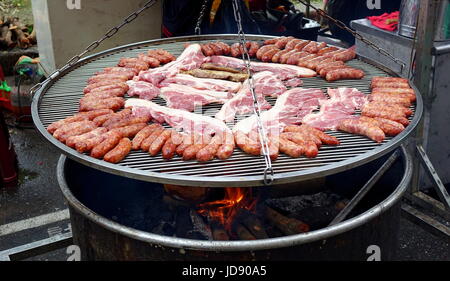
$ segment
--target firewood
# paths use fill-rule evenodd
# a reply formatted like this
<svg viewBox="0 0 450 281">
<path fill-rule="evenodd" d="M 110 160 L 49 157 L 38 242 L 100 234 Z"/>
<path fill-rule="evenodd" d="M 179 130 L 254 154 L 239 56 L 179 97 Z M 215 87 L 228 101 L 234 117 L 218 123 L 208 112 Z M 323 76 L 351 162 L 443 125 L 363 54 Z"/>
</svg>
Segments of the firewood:
<svg viewBox="0 0 450 281">
<path fill-rule="evenodd" d="M 13 18 L 10 24 L 10 30 L 15 33 L 17 40 L 18 46 L 23 49 L 25 49 L 29 47 L 31 45 L 30 42 L 25 35 L 22 29 L 22 26 L 24 26 L 20 23 L 19 18 L 15 17 L 17 18 Z"/>
<path fill-rule="evenodd" d="M 240 209 L 242 210 L 239 210 L 239 214 L 237 215 L 236 220 L 240 221 L 257 239 L 265 239 L 269 238 L 261 222 L 256 215 L 244 209 Z"/>
<path fill-rule="evenodd" d="M 31 44 L 35 44 L 37 43 L 36 34 L 36 30 L 33 28 L 32 32 L 27 36 L 27 38 Z"/>
<path fill-rule="evenodd" d="M 230 239 L 225 229 L 218 223 L 214 221 L 211 221 L 210 223 L 210 227 L 212 231 L 212 235 L 214 240 L 221 241 L 226 241 L 230 240 Z"/>
<path fill-rule="evenodd" d="M 4 45 L 5 47 L 10 48 L 14 47 L 15 43 L 12 39 L 12 33 L 9 29 L 8 26 L 3 26 L 2 28 L 1 26 L 0 44 Z"/>
<path fill-rule="evenodd" d="M 238 236 L 240 240 L 256 240 L 256 237 L 247 229 L 241 224 L 237 223 L 235 227 L 235 231 L 237 236 Z"/>
<path fill-rule="evenodd" d="M 309 231 L 309 226 L 306 224 L 296 219 L 287 217 L 281 214 L 269 207 L 266 207 L 266 216 L 269 221 L 276 227 L 286 235 L 293 235 L 301 233 L 304 233 Z"/>
</svg>

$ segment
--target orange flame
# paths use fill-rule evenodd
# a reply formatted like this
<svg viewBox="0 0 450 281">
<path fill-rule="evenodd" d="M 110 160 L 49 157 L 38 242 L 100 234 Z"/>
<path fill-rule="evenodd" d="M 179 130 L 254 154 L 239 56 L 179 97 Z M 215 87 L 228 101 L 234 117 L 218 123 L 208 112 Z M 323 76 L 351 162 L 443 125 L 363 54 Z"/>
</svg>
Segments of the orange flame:
<svg viewBox="0 0 450 281">
<path fill-rule="evenodd" d="M 198 213 L 201 215 L 206 216 L 210 219 L 218 222 L 224 226 L 226 230 L 230 231 L 234 219 L 237 214 L 239 209 L 244 209 L 252 211 L 256 205 L 256 200 L 252 197 L 252 188 L 225 188 L 225 195 L 224 199 L 203 203 L 198 205 Z"/>
</svg>

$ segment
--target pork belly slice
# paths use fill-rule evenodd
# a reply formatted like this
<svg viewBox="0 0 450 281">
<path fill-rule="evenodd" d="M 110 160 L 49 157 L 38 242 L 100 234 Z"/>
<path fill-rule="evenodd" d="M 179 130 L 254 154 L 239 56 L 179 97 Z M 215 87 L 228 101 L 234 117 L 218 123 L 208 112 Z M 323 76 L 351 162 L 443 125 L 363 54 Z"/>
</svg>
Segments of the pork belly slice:
<svg viewBox="0 0 450 281">
<path fill-rule="evenodd" d="M 134 116 L 149 115 L 159 123 L 166 123 L 175 129 L 182 130 L 189 134 L 206 134 L 231 133 L 231 130 L 220 120 L 210 117 L 189 112 L 184 110 L 174 109 L 159 105 L 153 102 L 140 99 L 136 99 L 132 98 L 127 100 L 125 106 L 132 108 Z"/>
<path fill-rule="evenodd" d="M 248 80 L 243 83 L 243 86 L 239 92 L 232 98 L 225 103 L 215 117 L 220 120 L 228 122 L 233 121 L 235 116 L 252 112 L 254 104 Z M 271 72 L 265 71 L 258 73 L 253 76 L 253 86 L 261 108 L 261 110 L 266 110 L 271 108 L 270 104 L 265 100 L 264 96 L 268 95 L 271 96 L 278 96 L 285 92 L 286 88 L 280 79 L 274 76 Z"/>
<path fill-rule="evenodd" d="M 138 81 L 130 80 L 126 82 L 129 88 L 128 92 L 126 93 L 130 96 L 136 96 L 143 99 L 147 100 L 151 100 L 156 97 L 161 93 L 160 89 L 152 84 L 144 81 Z"/>
<path fill-rule="evenodd" d="M 269 111 L 262 112 L 261 117 L 262 122 L 267 132 L 271 135 L 277 135 L 282 131 L 284 127 L 300 123 L 305 115 L 306 115 L 317 109 L 321 101 L 326 100 L 325 94 L 319 89 L 295 88 L 287 91 L 278 98 L 274 106 Z M 233 129 L 234 132 L 239 131 L 247 134 L 253 131 L 257 130 L 257 120 L 255 115 L 252 116 L 241 121 L 236 124 Z"/>
<path fill-rule="evenodd" d="M 178 109 L 189 111 L 194 111 L 195 107 L 203 106 L 208 104 L 215 103 L 224 104 L 229 98 L 229 93 L 225 92 L 212 91 L 206 90 L 199 90 L 188 86 L 175 84 L 170 84 L 166 87 L 161 88 L 161 92 L 160 96 L 166 101 L 168 107 Z"/>
<path fill-rule="evenodd" d="M 203 90 L 221 91 L 225 92 L 226 91 L 234 93 L 238 91 L 241 88 L 242 84 L 240 83 L 230 81 L 213 79 L 203 78 L 198 78 L 190 75 L 184 74 L 177 74 L 176 76 L 167 78 L 160 83 L 160 86 L 163 87 L 167 86 L 171 84 L 176 84 L 189 86 L 196 89 Z"/>
<path fill-rule="evenodd" d="M 199 68 L 205 60 L 205 57 L 202 52 L 200 44 L 190 44 L 176 60 L 166 64 L 163 66 L 145 71 L 140 72 L 139 76 L 139 80 L 146 81 L 151 83 L 156 86 L 163 80 L 169 77 L 173 77 L 182 70 L 189 70 Z"/>
<path fill-rule="evenodd" d="M 316 77 L 316 72 L 312 70 L 306 68 L 293 65 L 278 64 L 274 63 L 252 62 L 251 64 L 251 68 L 254 72 L 258 72 L 267 71 L 271 72 L 275 75 L 280 79 L 285 80 L 296 77 Z M 245 67 L 244 62 L 240 59 L 230 57 L 220 56 L 212 56 L 207 58 L 207 61 L 213 63 L 221 65 L 226 67 L 230 67 L 240 69 L 244 69 Z"/>
<path fill-rule="evenodd" d="M 356 118 L 353 114 L 354 114 L 356 110 L 361 108 L 368 103 L 368 97 L 354 88 L 339 88 L 337 89 L 328 89 L 329 100 L 322 100 L 320 105 L 321 107 L 319 113 L 311 113 L 304 117 L 302 121 L 303 123 L 320 130 L 335 130 L 337 126 L 342 120 Z"/>
</svg>

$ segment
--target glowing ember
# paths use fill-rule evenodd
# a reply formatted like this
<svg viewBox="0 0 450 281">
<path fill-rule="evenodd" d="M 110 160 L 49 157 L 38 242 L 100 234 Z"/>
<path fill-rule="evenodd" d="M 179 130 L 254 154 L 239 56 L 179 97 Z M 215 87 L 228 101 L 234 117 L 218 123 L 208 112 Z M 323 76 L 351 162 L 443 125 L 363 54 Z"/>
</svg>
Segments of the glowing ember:
<svg viewBox="0 0 450 281">
<path fill-rule="evenodd" d="M 238 213 L 239 209 L 244 209 L 252 211 L 256 205 L 256 200 L 252 197 L 252 188 L 225 188 L 225 195 L 224 199 L 203 203 L 198 205 L 198 210 L 197 210 L 199 214 L 207 217 L 211 220 L 215 220 L 224 226 L 227 231 L 231 231 L 231 226 L 235 217 Z"/>
</svg>

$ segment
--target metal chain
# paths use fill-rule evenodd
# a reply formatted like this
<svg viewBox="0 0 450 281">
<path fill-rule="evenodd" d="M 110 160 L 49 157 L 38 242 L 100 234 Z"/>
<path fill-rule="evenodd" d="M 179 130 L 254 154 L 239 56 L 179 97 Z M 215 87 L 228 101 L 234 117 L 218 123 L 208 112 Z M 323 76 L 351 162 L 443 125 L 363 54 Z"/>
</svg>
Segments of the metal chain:
<svg viewBox="0 0 450 281">
<path fill-rule="evenodd" d="M 196 36 L 201 34 L 201 30 L 200 26 L 203 21 L 203 20 L 209 0 L 204 0 L 203 2 L 199 16 L 197 20 L 196 26 L 194 31 Z"/>
<path fill-rule="evenodd" d="M 71 58 L 65 65 L 51 73 L 44 81 L 37 84 L 33 86 L 30 90 L 30 94 L 33 96 L 36 91 L 42 87 L 42 85 L 52 80 L 65 70 L 69 68 L 79 61 L 83 56 L 90 52 L 94 50 L 105 40 L 115 35 L 121 28 L 134 20 L 145 10 L 153 6 L 158 0 L 150 0 L 140 8 L 136 11 L 131 14 L 124 19 L 123 22 L 107 31 L 103 37 L 93 42 L 85 48 L 83 52 Z"/>
<path fill-rule="evenodd" d="M 247 80 L 249 85 L 250 91 L 252 95 L 254 102 L 253 109 L 257 119 L 257 123 L 259 135 L 261 141 L 261 145 L 266 167 L 264 171 L 264 185 L 270 185 L 273 181 L 274 173 L 269 153 L 268 138 L 260 116 L 261 111 L 261 107 L 258 99 L 254 90 L 252 70 L 251 69 L 251 65 L 250 56 L 246 45 L 247 41 L 242 25 L 241 16 L 239 10 L 238 0 L 232 0 L 234 15 L 238 29 L 238 34 L 243 51 L 242 56 L 248 76 Z"/>
<path fill-rule="evenodd" d="M 401 71 L 402 73 L 405 66 L 406 68 L 406 63 L 397 58 L 392 55 L 386 50 L 376 45 L 376 44 L 369 40 L 363 37 L 361 34 L 354 30 L 346 26 L 346 24 L 341 21 L 334 18 L 329 15 L 322 9 L 316 8 L 312 5 L 308 3 L 301 0 L 297 1 L 301 3 L 307 7 L 309 7 L 316 11 L 319 15 L 329 20 L 339 28 L 345 30 L 349 32 L 357 39 L 368 45 L 370 47 L 377 51 L 379 53 L 387 57 L 388 57 L 396 63 L 401 66 Z"/>
</svg>

